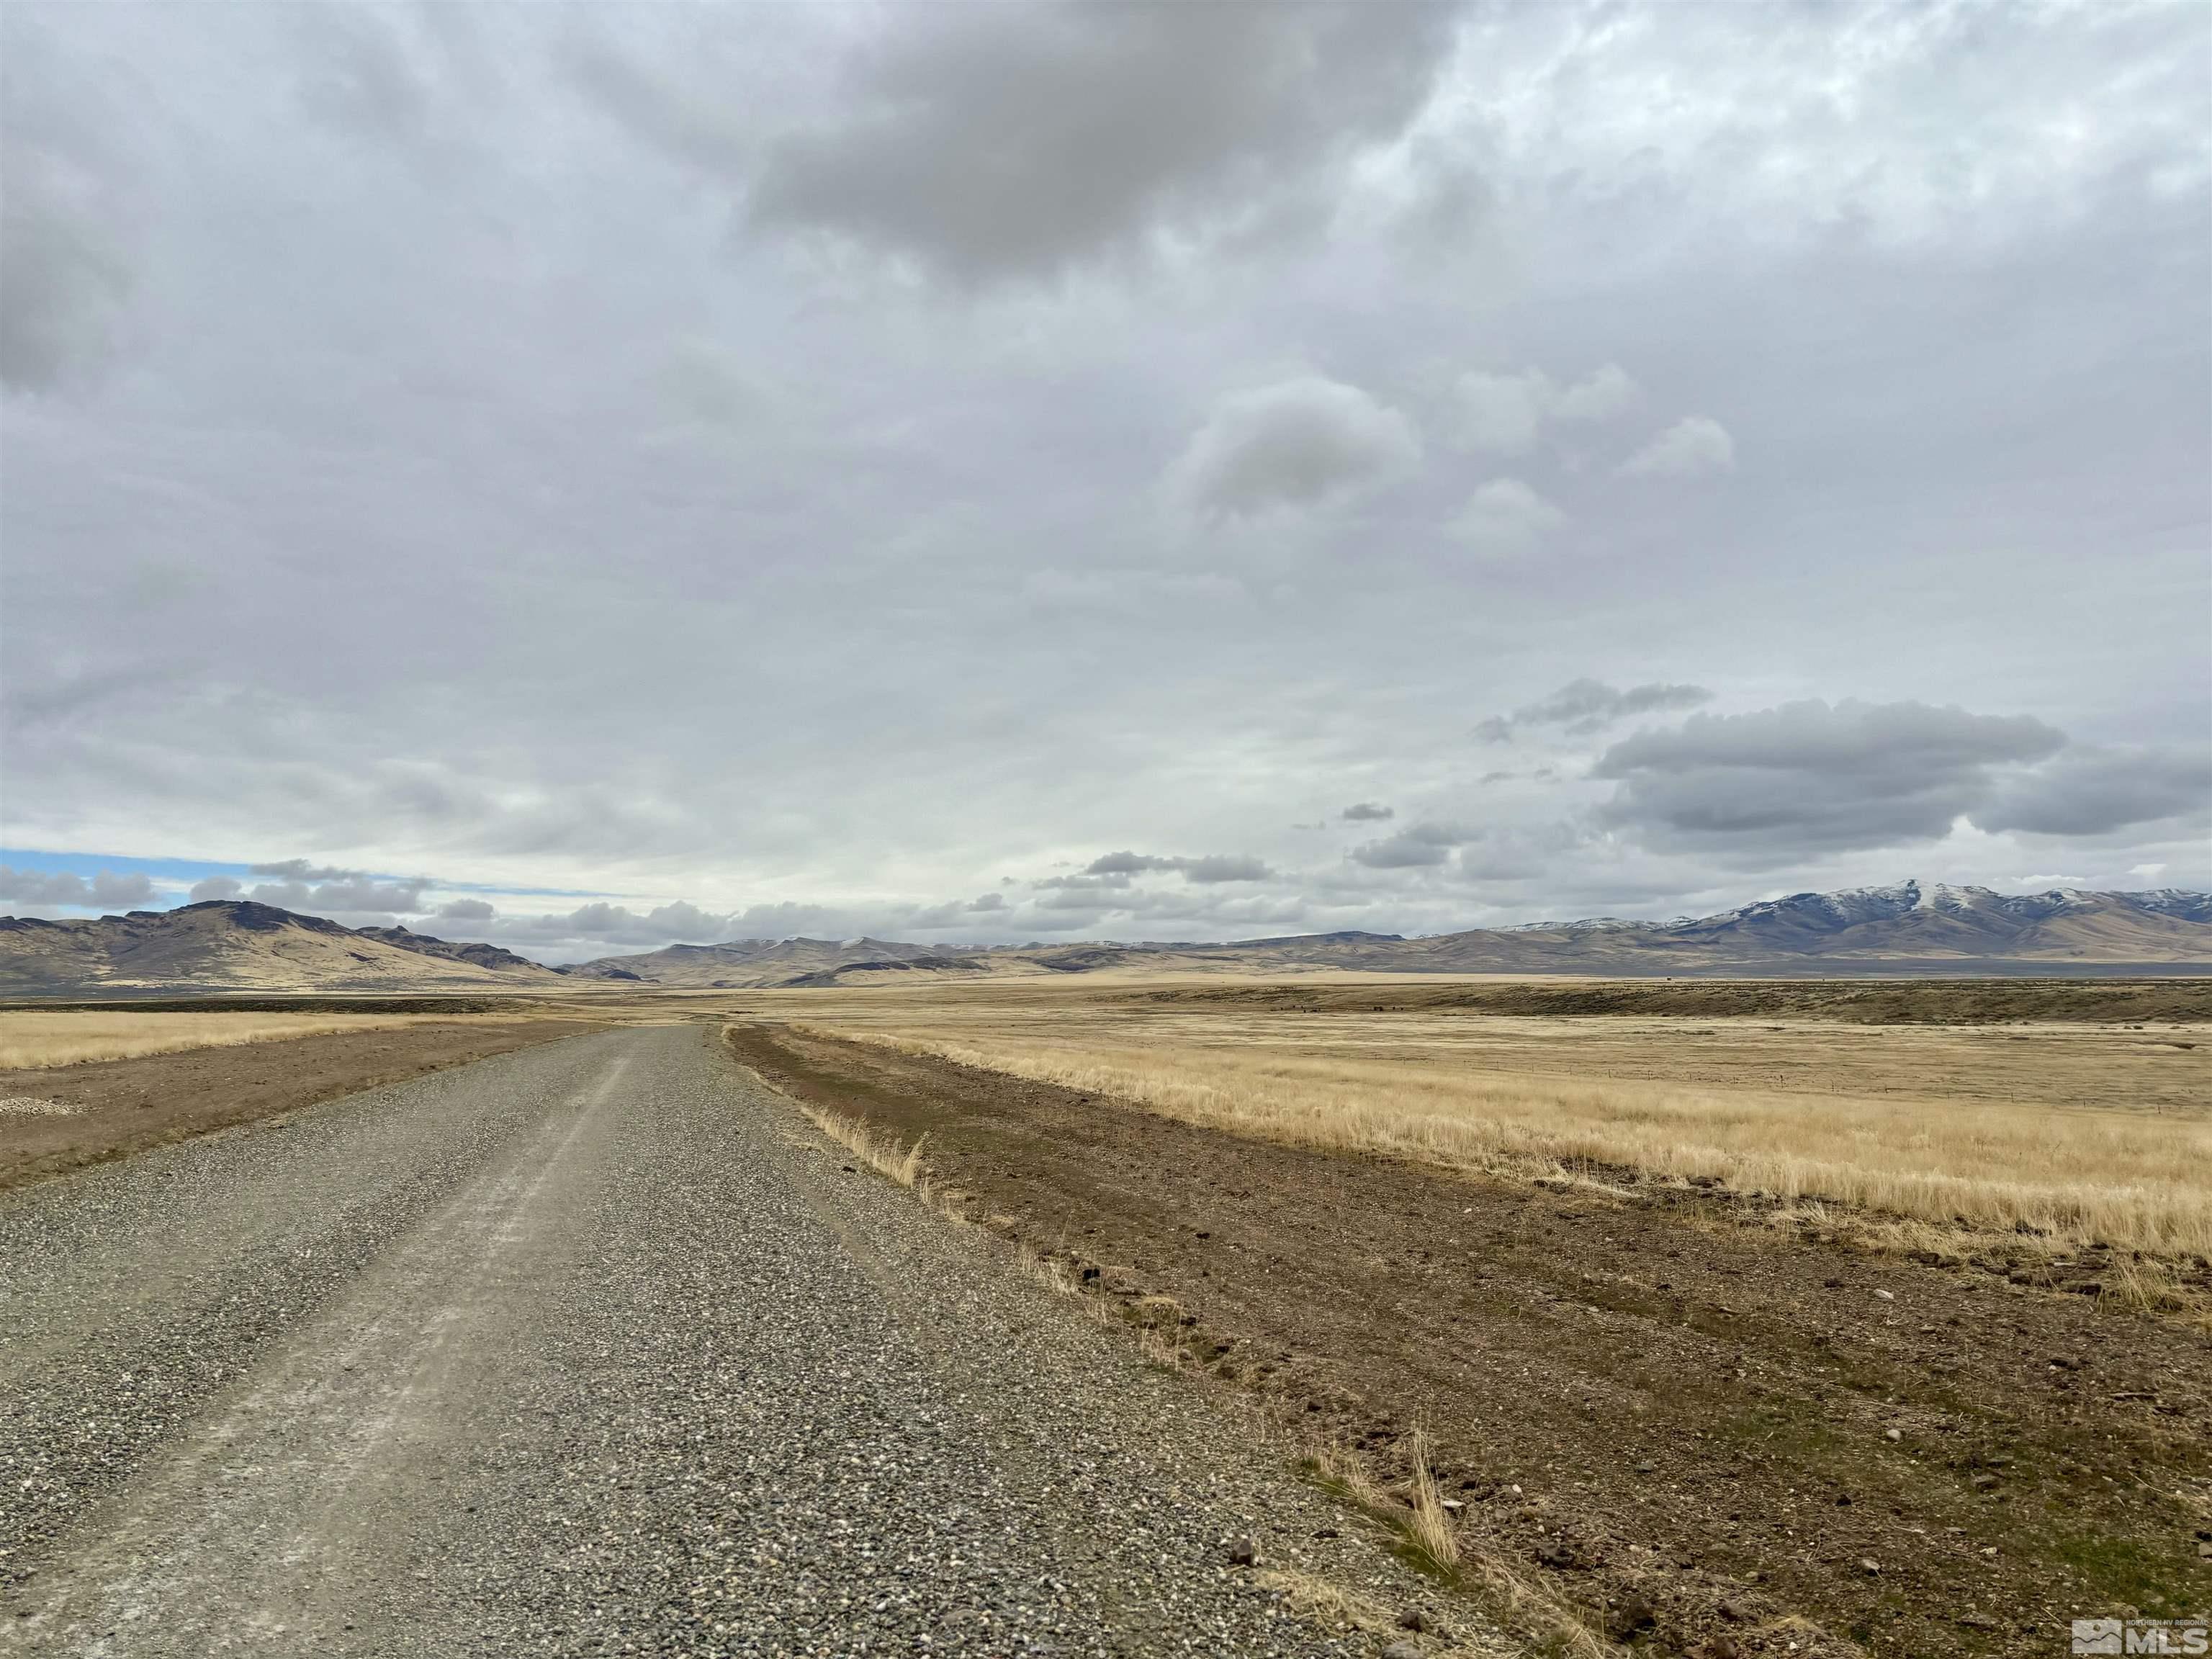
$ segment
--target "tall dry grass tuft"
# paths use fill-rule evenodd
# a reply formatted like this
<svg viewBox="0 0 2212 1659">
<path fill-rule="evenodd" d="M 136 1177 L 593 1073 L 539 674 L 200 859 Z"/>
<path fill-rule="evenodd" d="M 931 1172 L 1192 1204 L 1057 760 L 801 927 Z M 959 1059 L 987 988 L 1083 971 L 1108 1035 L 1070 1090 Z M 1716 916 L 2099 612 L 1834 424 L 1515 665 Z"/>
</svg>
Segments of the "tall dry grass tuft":
<svg viewBox="0 0 2212 1659">
<path fill-rule="evenodd" d="M 1308 1444 L 1302 1461 L 1305 1468 L 1336 1495 L 1397 1531 L 1405 1546 L 1433 1568 L 1478 1594 L 1503 1621 L 1534 1637 L 1532 1650 L 1556 1659 L 1612 1659 L 1615 1653 L 1571 1602 L 1522 1570 L 1513 1553 L 1476 1534 L 1463 1534 L 1451 1523 L 1429 1466 L 1425 1436 L 1416 1435 L 1411 1505 L 1382 1488 L 1360 1450 L 1341 1441 Z"/>
<path fill-rule="evenodd" d="M 1425 1431 L 1417 1429 L 1413 1437 L 1411 1497 L 1412 1517 L 1407 1529 L 1413 1545 L 1437 1568 L 1448 1571 L 1457 1569 L 1461 1560 L 1460 1541 L 1449 1514 L 1443 1508 L 1442 1495 L 1430 1466 L 1428 1437 Z"/>
<path fill-rule="evenodd" d="M 1340 1440 L 1313 1446 L 1306 1462 L 1319 1480 L 1361 1507 L 1380 1512 L 1390 1507 L 1388 1495 L 1374 1479 L 1365 1459 L 1353 1448 Z"/>
<path fill-rule="evenodd" d="M 820 1130 L 880 1175 L 902 1187 L 914 1188 L 922 1175 L 921 1155 L 926 1135 L 908 1149 L 894 1139 L 878 1136 L 858 1120 L 801 1103 L 799 1109 Z"/>
</svg>

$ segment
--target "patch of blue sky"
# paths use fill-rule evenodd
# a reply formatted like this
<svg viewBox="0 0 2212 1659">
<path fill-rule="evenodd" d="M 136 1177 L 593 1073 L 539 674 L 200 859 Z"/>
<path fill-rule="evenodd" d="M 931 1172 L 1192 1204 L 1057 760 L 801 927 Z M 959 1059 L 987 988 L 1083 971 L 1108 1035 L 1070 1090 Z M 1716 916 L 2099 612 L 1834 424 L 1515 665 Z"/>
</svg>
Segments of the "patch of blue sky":
<svg viewBox="0 0 2212 1659">
<path fill-rule="evenodd" d="M 88 881 L 101 872 L 124 876 L 143 875 L 155 887 L 154 897 L 141 908 L 167 908 L 186 902 L 190 887 L 210 878 L 228 877 L 247 890 L 260 883 L 279 878 L 266 867 L 242 862 L 123 855 L 0 846 L 0 865 L 21 872 L 49 875 L 74 875 Z M 488 895 L 504 899 L 532 898 L 602 899 L 611 896 L 603 891 L 439 879 L 428 884 L 438 894 Z M 395 872 L 362 871 L 362 877 L 378 881 L 397 881 L 412 878 Z M 58 908 L 98 910 L 100 905 L 63 902 Z"/>
</svg>

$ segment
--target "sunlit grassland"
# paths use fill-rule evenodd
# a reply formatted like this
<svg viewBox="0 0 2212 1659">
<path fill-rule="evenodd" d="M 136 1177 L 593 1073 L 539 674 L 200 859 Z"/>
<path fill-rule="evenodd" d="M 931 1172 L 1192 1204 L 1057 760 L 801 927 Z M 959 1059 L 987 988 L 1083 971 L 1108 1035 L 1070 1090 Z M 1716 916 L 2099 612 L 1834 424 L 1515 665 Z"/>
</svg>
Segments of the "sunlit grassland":
<svg viewBox="0 0 2212 1659">
<path fill-rule="evenodd" d="M 199 1048 L 256 1043 L 336 1032 L 403 1027 L 427 1017 L 405 1015 L 209 1012 L 143 1012 L 85 1010 L 0 1012 L 0 1069 L 43 1069 L 93 1061 L 119 1060 Z"/>
<path fill-rule="evenodd" d="M 1061 987 L 1042 993 L 974 988 L 926 994 L 854 993 L 748 998 L 758 1014 L 891 1048 L 1133 1102 L 1169 1117 L 1324 1150 L 1378 1153 L 1511 1177 L 1551 1173 L 1602 1181 L 1609 1166 L 1666 1180 L 1711 1182 L 1802 1204 L 1844 1206 L 1919 1224 L 2022 1231 L 2058 1245 L 2095 1242 L 2171 1256 L 2212 1253 L 2212 1068 L 2192 1032 L 2106 1027 L 1896 1028 L 1595 1018 L 1526 1019 L 1448 1014 L 1194 1011 Z"/>
</svg>

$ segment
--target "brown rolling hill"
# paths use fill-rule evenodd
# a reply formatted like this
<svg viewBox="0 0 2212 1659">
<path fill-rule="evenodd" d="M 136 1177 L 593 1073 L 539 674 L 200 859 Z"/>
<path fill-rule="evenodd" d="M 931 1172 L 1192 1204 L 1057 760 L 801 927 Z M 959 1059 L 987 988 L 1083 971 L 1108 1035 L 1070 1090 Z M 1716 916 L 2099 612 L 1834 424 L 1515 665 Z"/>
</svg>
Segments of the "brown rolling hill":
<svg viewBox="0 0 2212 1659">
<path fill-rule="evenodd" d="M 979 954 L 971 948 L 921 945 L 863 938 L 844 942 L 797 937 L 787 939 L 748 939 L 711 945 L 676 944 L 653 952 L 597 959 L 559 970 L 573 978 L 629 980 L 693 988 L 746 988 L 782 985 L 806 977 L 837 973 L 855 967 L 882 968 L 887 964 L 939 966 L 970 959 Z"/>
<path fill-rule="evenodd" d="M 562 985 L 554 970 L 491 945 L 453 944 L 400 928 L 352 930 L 329 921 L 247 901 L 211 901 L 171 910 L 57 921 L 0 916 L 0 994 L 41 995 L 206 989 L 270 991 L 477 991 Z"/>
</svg>

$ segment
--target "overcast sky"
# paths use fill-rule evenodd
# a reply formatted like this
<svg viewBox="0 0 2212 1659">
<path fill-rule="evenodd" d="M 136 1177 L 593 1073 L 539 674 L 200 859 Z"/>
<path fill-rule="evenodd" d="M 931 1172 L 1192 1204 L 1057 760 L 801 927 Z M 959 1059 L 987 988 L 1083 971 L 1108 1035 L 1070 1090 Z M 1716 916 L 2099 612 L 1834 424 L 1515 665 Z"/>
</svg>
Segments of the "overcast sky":
<svg viewBox="0 0 2212 1659">
<path fill-rule="evenodd" d="M 2212 884 L 2212 10 L 2105 0 L 2082 5 L 498 7 L 6 7 L 0 327 L 5 908 L 53 916 L 230 893 L 573 957 L 668 941 L 812 932 L 949 941 L 1445 928 L 1596 914 L 1660 915 L 1905 876 L 2021 889 Z"/>
</svg>

